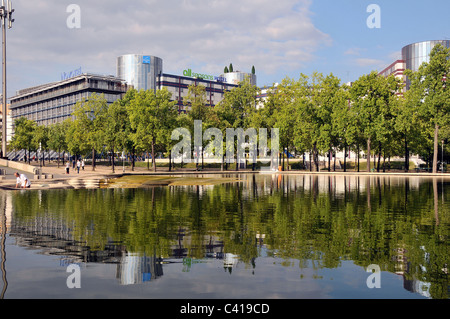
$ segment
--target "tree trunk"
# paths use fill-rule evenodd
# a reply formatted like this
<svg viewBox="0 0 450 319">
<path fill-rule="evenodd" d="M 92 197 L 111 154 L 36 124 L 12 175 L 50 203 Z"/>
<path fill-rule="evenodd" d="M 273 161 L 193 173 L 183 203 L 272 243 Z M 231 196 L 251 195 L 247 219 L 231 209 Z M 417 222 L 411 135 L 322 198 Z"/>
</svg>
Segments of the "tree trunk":
<svg viewBox="0 0 450 319">
<path fill-rule="evenodd" d="M 58 152 L 57 165 L 58 169 L 60 166 L 59 164 L 60 160 L 60 148 L 58 148 Z"/>
<path fill-rule="evenodd" d="M 133 145 L 131 155 L 132 167 L 132 171 L 134 171 L 135 167 L 135 148 Z"/>
<path fill-rule="evenodd" d="M 95 168 L 95 148 L 92 148 L 92 169 L 94 172 Z"/>
<path fill-rule="evenodd" d="M 439 127 L 437 123 L 435 125 L 434 140 L 434 144 L 433 163 L 432 173 L 437 173 L 438 152 L 438 137 Z"/>
<path fill-rule="evenodd" d="M 312 151 L 310 151 L 309 155 L 310 169 L 310 173 L 312 170 L 313 162 L 312 155 Z"/>
<path fill-rule="evenodd" d="M 406 133 L 405 134 L 405 172 L 408 172 L 409 170 L 409 158 L 408 145 Z"/>
<path fill-rule="evenodd" d="M 360 147 L 358 142 L 357 151 L 357 171 L 360 172 Z"/>
<path fill-rule="evenodd" d="M 111 152 L 112 156 L 111 154 L 112 167 L 112 171 L 114 174 L 115 170 L 115 164 L 114 159 L 115 155 L 114 153 L 114 149 L 112 149 Z"/>
<path fill-rule="evenodd" d="M 336 153 L 334 150 L 333 155 L 333 159 L 334 163 L 333 170 L 335 173 L 336 169 Z"/>
<path fill-rule="evenodd" d="M 347 144 L 345 144 L 344 147 L 344 172 L 346 172 L 346 165 L 347 159 L 346 161 L 347 157 Z"/>
<path fill-rule="evenodd" d="M 314 145 L 313 156 L 316 169 L 317 172 L 319 172 L 319 167 L 318 156 L 318 152 L 317 147 L 315 142 Z"/>
<path fill-rule="evenodd" d="M 152 143 L 152 157 L 153 171 L 156 172 L 156 165 L 155 152 L 154 148 L 155 144 L 155 138 L 153 138 Z"/>
<path fill-rule="evenodd" d="M 169 150 L 169 173 L 172 169 L 172 165 L 171 156 L 171 150 Z"/>
<path fill-rule="evenodd" d="M 328 172 L 332 171 L 331 170 L 331 157 L 332 151 L 330 147 L 328 155 Z"/>
<path fill-rule="evenodd" d="M 367 172 L 370 172 L 370 151 L 371 153 L 370 147 L 371 141 L 370 136 L 367 141 Z"/>
<path fill-rule="evenodd" d="M 286 155 L 287 169 L 289 172 L 289 150 L 290 149 L 286 148 Z"/>
<path fill-rule="evenodd" d="M 377 165 L 377 172 L 381 171 L 380 170 L 380 164 L 382 149 L 381 142 L 379 142 L 378 160 Z"/>
</svg>

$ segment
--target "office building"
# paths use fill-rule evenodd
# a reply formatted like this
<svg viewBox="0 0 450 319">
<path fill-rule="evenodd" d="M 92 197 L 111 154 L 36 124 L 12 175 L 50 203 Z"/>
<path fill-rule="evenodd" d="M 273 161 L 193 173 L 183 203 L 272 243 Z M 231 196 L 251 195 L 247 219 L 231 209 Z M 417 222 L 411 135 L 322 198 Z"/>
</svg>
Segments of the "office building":
<svg viewBox="0 0 450 319">
<path fill-rule="evenodd" d="M 382 71 L 378 74 L 381 76 L 387 77 L 391 75 L 393 75 L 397 78 L 403 83 L 407 82 L 406 81 L 406 77 L 405 72 L 406 68 L 406 64 L 404 60 L 397 60 L 387 67 Z M 406 91 L 406 87 L 407 86 L 403 87 L 402 92 L 397 94 L 402 94 Z"/>
<path fill-rule="evenodd" d="M 184 104 L 186 104 L 185 99 L 188 94 L 189 86 L 193 85 L 204 86 L 206 93 L 206 105 L 213 107 L 219 103 L 223 99 L 225 92 L 230 90 L 238 86 L 237 84 L 229 84 L 216 79 L 217 80 L 207 80 L 203 78 L 199 78 L 186 76 L 182 76 L 163 74 L 158 78 L 157 86 L 159 90 L 165 88 L 172 94 L 172 100 L 177 102 L 179 112 L 185 113 L 189 110 L 189 106 Z"/>
<path fill-rule="evenodd" d="M 430 54 L 433 48 L 438 44 L 440 44 L 447 48 L 450 48 L 450 40 L 434 40 L 430 41 L 426 41 L 418 42 L 407 45 L 402 48 L 401 53 L 401 59 L 394 62 L 389 66 L 378 74 L 386 76 L 393 74 L 397 77 L 401 78 L 405 83 L 405 87 L 404 91 L 408 90 L 410 86 L 410 82 L 408 78 L 404 75 L 404 70 L 411 70 L 415 72 L 419 70 L 420 65 L 421 65 L 425 62 L 429 62 L 430 58 Z"/>
<path fill-rule="evenodd" d="M 10 98 L 10 105 L 11 115 L 9 120 L 13 123 L 15 119 L 22 117 L 35 121 L 39 125 L 49 125 L 61 122 L 70 117 L 77 102 L 87 98 L 94 93 L 99 94 L 103 94 L 108 103 L 112 103 L 122 97 L 127 92 L 127 86 L 124 81 L 112 76 L 105 76 L 90 74 L 82 74 L 72 78 L 35 87 L 25 89 L 18 91 L 16 96 Z"/>
<path fill-rule="evenodd" d="M 140 90 L 159 90 L 165 88 L 172 94 L 172 100 L 177 102 L 179 112 L 187 112 L 189 108 L 185 101 L 188 91 L 189 86 L 194 85 L 200 85 L 205 86 L 207 105 L 212 107 L 216 105 L 223 99 L 225 92 L 230 90 L 238 86 L 240 82 L 246 78 L 250 79 L 251 84 L 256 85 L 256 75 L 239 71 L 235 72 L 231 72 L 217 76 L 196 72 L 191 69 L 184 70 L 181 75 L 168 74 L 163 72 L 163 61 L 161 58 L 149 55 L 130 54 L 117 57 L 117 77 L 124 80 L 128 86 Z"/>
</svg>

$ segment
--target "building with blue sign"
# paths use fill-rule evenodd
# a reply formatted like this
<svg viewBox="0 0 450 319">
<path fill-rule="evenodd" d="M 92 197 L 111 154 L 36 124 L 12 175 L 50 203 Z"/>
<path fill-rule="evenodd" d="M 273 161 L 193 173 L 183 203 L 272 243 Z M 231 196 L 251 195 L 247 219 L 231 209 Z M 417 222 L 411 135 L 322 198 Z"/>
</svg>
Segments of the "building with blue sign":
<svg viewBox="0 0 450 319">
<path fill-rule="evenodd" d="M 163 69 L 163 60 L 158 57 L 148 55 L 130 54 L 124 55 L 117 58 L 117 77 L 126 81 L 129 86 L 133 87 L 137 90 L 157 90 L 157 80 L 158 76 L 162 75 Z"/>
<path fill-rule="evenodd" d="M 171 93 L 173 101 L 176 101 L 180 112 L 187 112 L 190 107 L 185 105 L 184 99 L 187 95 L 189 86 L 194 85 L 200 85 L 205 86 L 207 103 L 208 106 L 215 106 L 222 100 L 225 92 L 237 87 L 244 78 L 249 78 L 252 84 L 256 86 L 256 75 L 237 71 L 216 76 L 196 72 L 190 69 L 183 70 L 183 75 L 177 75 L 167 74 L 163 72 L 163 61 L 161 58 L 149 55 L 131 54 L 119 56 L 117 59 L 117 77 L 126 81 L 127 85 L 138 90 L 159 90 L 165 88 Z"/>
</svg>

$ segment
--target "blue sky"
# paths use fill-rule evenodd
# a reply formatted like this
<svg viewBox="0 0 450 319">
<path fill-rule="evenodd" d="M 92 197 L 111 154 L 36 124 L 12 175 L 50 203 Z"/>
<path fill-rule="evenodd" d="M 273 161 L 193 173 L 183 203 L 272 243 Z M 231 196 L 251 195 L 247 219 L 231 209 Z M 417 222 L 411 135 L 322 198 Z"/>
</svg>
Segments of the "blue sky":
<svg viewBox="0 0 450 319">
<path fill-rule="evenodd" d="M 259 87 L 282 81 L 284 77 L 298 78 L 300 72 L 309 75 L 315 72 L 332 73 L 345 82 L 354 81 L 360 76 L 375 70 L 380 71 L 398 58 L 402 47 L 408 44 L 428 40 L 450 39 L 450 1 L 444 0 L 419 1 L 415 0 L 244 0 L 137 0 L 129 1 L 107 0 L 45 0 L 41 1 L 13 0 L 15 22 L 12 29 L 8 30 L 8 96 L 12 96 L 20 89 L 60 80 L 61 73 L 81 68 L 83 72 L 111 75 L 116 75 L 116 57 L 125 54 L 134 53 L 158 56 L 164 59 L 164 73 L 181 75 L 184 69 L 190 68 L 195 72 L 220 76 L 225 66 L 233 62 L 234 69 L 249 72 L 254 64 L 257 74 Z M 381 29 L 370 29 L 366 22 L 371 13 L 366 10 L 371 3 L 380 6 Z M 70 14 L 66 10 L 70 4 L 77 4 L 80 9 L 80 28 L 70 29 L 66 24 Z"/>
<path fill-rule="evenodd" d="M 365 1 L 357 0 L 317 0 L 312 2 L 310 9 L 313 14 L 312 21 L 317 28 L 331 37 L 332 45 L 316 51 L 317 60 L 312 62 L 307 69 L 306 73 L 317 71 L 324 73 L 332 72 L 346 82 L 354 80 L 360 76 L 373 70 L 379 71 L 400 56 L 401 48 L 411 43 L 429 40 L 439 40 L 450 39 L 450 26 L 448 13 L 450 12 L 450 2 L 443 0 L 418 1 L 414 0 Z M 371 4 L 377 4 L 381 10 L 381 28 L 368 28 L 366 22 L 371 13 L 367 13 L 367 7 Z"/>
</svg>

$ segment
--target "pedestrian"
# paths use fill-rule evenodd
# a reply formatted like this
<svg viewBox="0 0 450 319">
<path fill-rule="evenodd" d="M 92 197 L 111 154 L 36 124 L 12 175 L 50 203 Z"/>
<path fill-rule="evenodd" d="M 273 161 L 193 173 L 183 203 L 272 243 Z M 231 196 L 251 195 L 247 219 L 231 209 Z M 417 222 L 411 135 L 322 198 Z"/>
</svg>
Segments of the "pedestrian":
<svg viewBox="0 0 450 319">
<path fill-rule="evenodd" d="M 75 158 L 73 158 L 72 161 L 72 168 L 75 169 Z"/>
<path fill-rule="evenodd" d="M 82 158 L 81 165 L 83 172 L 84 170 L 85 164 L 85 160 L 83 159 Z"/>
<path fill-rule="evenodd" d="M 79 159 L 77 161 L 77 173 L 79 174 L 80 169 L 81 165 L 81 163 Z"/>
<path fill-rule="evenodd" d="M 66 163 L 66 174 L 69 174 L 70 166 L 70 164 L 68 160 Z"/>
<path fill-rule="evenodd" d="M 20 174 L 17 172 L 15 172 L 16 180 L 16 188 L 29 188 L 31 187 L 31 183 L 30 182 L 25 174 Z"/>
</svg>

